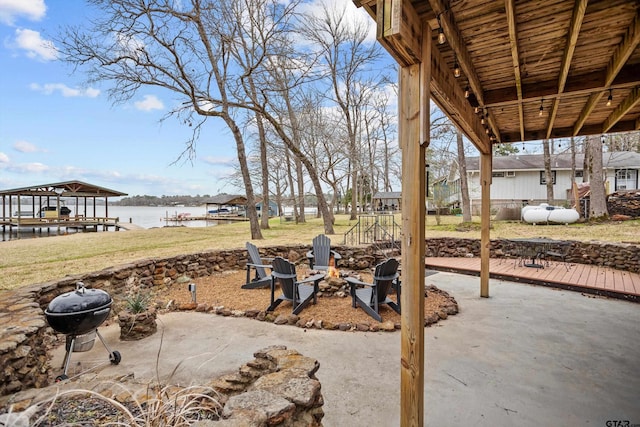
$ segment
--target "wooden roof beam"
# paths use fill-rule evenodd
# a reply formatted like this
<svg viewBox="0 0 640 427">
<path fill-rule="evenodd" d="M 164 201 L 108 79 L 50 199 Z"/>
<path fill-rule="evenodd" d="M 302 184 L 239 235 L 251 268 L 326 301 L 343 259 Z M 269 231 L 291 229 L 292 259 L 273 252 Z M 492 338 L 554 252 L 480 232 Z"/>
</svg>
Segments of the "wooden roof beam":
<svg viewBox="0 0 640 427">
<path fill-rule="evenodd" d="M 563 93 L 558 93 L 558 80 L 544 81 L 523 85 L 523 101 L 540 101 L 540 99 L 552 99 L 580 95 L 587 95 L 595 91 L 599 91 L 603 92 L 609 89 L 628 89 L 640 85 L 640 64 L 631 64 L 623 67 L 621 71 L 611 85 L 605 86 L 605 76 L 606 72 L 604 69 L 599 72 L 590 73 L 586 75 L 577 75 L 567 79 Z M 514 105 L 519 102 L 515 88 L 509 87 L 485 92 L 485 106 L 494 108 Z"/>
<path fill-rule="evenodd" d="M 633 52 L 640 42 L 640 8 L 638 11 L 632 23 L 629 27 L 620 45 L 618 45 L 611 58 L 607 68 L 605 84 L 607 86 L 611 85 L 618 74 L 626 63 Z"/>
<path fill-rule="evenodd" d="M 387 50 L 400 66 L 407 66 L 421 63 L 422 25 L 414 8 L 408 0 L 379 0 L 376 9 L 377 39 L 380 44 Z"/>
<path fill-rule="evenodd" d="M 588 0 L 576 0 L 574 6 L 566 44 L 562 59 L 558 81 L 558 87 L 557 91 L 559 95 L 564 92 L 565 86 L 579 34 L 586 10 Z M 547 134 L 546 139 L 549 139 L 552 130 L 554 125 L 560 102 L 560 96 L 554 99 L 549 117 L 547 128 Z"/>
<path fill-rule="evenodd" d="M 582 127 L 577 135 L 573 135 L 573 127 L 554 128 L 550 136 L 551 139 L 566 138 L 573 136 L 596 135 L 602 133 L 602 124 L 598 124 L 586 125 Z M 614 126 L 609 129 L 608 133 L 625 132 L 636 130 L 636 120 L 631 120 L 619 121 Z M 546 135 L 546 130 L 542 130 L 540 131 L 529 131 L 525 132 L 525 141 L 544 140 Z M 514 131 L 512 132 L 506 132 L 502 133 L 502 140 L 506 143 L 514 143 L 520 141 L 520 135 L 519 131 Z"/>
<path fill-rule="evenodd" d="M 451 118 L 482 153 L 491 153 L 491 144 L 490 140 L 473 109 L 471 105 L 464 96 L 464 92 L 449 69 L 433 41 L 432 52 L 431 51 L 432 62 L 430 90 L 434 100 L 441 110 Z"/>
<path fill-rule="evenodd" d="M 610 86 L 633 52 L 640 42 L 640 8 L 633 21 L 627 30 L 622 41 L 615 50 L 608 64 L 605 77 L 605 87 Z M 574 126 L 574 135 L 577 135 L 596 105 L 603 93 L 600 92 L 591 94 L 577 121 Z"/>
<path fill-rule="evenodd" d="M 468 80 L 469 86 L 481 107 L 485 105 L 483 89 L 479 78 L 471 60 L 469 52 L 466 47 L 466 44 L 447 6 L 443 0 L 428 0 L 433 12 L 439 17 L 439 21 L 447 40 L 447 41 L 456 55 L 458 63 Z M 498 139 L 501 139 L 497 130 L 496 122 L 491 112 L 487 112 L 489 128 L 491 129 Z"/>
<path fill-rule="evenodd" d="M 518 110 L 521 138 L 524 139 L 524 133 L 525 129 L 524 124 L 524 115 L 522 101 L 522 85 L 521 72 L 519 62 L 519 57 L 516 25 L 514 0 L 505 0 L 506 15 L 508 24 L 509 38 L 514 71 L 514 76 L 517 96 L 518 98 Z"/>
<path fill-rule="evenodd" d="M 603 127 L 602 133 L 606 133 L 628 113 L 632 109 L 640 102 L 640 87 L 635 87 L 631 92 L 625 99 L 604 122 Z"/>
</svg>

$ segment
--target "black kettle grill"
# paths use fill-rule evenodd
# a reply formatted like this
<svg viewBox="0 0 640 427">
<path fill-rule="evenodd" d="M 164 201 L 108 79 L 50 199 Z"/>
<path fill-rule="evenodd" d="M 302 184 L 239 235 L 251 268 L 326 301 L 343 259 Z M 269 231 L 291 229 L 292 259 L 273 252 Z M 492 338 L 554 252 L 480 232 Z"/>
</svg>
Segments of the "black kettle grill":
<svg viewBox="0 0 640 427">
<path fill-rule="evenodd" d="M 56 331 L 66 335 L 66 352 L 63 364 L 64 371 L 62 375 L 56 377 L 56 381 L 68 379 L 67 375 L 71 352 L 82 352 L 92 350 L 96 334 L 109 354 L 109 361 L 116 366 L 122 360 L 119 352 L 110 349 L 97 329 L 109 316 L 113 300 L 107 292 L 97 289 L 87 289 L 82 282 L 77 282 L 75 291 L 68 292 L 58 296 L 51 301 L 45 311 L 45 315 L 48 323 Z"/>
</svg>

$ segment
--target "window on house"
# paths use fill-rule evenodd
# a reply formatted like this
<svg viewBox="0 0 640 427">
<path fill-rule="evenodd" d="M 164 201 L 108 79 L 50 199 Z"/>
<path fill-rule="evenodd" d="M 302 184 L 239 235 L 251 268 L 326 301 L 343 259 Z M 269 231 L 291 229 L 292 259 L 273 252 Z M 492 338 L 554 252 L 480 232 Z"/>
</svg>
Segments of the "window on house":
<svg viewBox="0 0 640 427">
<path fill-rule="evenodd" d="M 576 170 L 575 172 L 575 176 L 576 178 L 580 178 L 583 177 L 583 170 Z"/>
<path fill-rule="evenodd" d="M 633 179 L 632 171 L 628 169 L 617 170 L 616 175 L 617 179 L 622 180 L 629 180 Z"/>
<path fill-rule="evenodd" d="M 496 178 L 501 177 L 505 177 L 505 172 L 492 172 L 492 177 Z"/>
<path fill-rule="evenodd" d="M 540 185 L 546 185 L 546 180 L 545 171 L 540 171 Z M 551 171 L 552 179 L 552 183 L 555 184 L 556 184 L 556 171 Z"/>
</svg>

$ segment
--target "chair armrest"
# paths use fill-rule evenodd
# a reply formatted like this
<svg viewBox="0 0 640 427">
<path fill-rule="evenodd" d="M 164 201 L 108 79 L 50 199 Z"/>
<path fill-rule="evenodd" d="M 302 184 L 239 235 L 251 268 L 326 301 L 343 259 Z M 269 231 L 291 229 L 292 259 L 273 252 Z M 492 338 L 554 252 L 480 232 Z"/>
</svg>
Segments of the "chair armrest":
<svg viewBox="0 0 640 427">
<path fill-rule="evenodd" d="M 343 280 L 347 281 L 350 285 L 360 285 L 364 286 L 375 287 L 376 285 L 371 283 L 363 282 L 357 279 L 350 277 L 348 277 Z"/>
<path fill-rule="evenodd" d="M 307 258 L 312 258 L 314 257 L 313 250 L 311 250 L 307 252 L 306 255 Z"/>
<path fill-rule="evenodd" d="M 259 268 L 259 267 L 272 269 L 272 265 L 270 264 L 260 264 L 246 263 L 247 267 L 255 267 Z"/>
<path fill-rule="evenodd" d="M 331 250 L 331 254 L 333 255 L 334 259 L 334 260 L 338 260 L 342 258 L 340 254 L 337 252 L 333 250 Z"/>
<path fill-rule="evenodd" d="M 299 281 L 296 283 L 300 284 L 312 282 L 315 282 L 324 279 L 325 275 L 324 273 L 319 273 Z"/>
</svg>

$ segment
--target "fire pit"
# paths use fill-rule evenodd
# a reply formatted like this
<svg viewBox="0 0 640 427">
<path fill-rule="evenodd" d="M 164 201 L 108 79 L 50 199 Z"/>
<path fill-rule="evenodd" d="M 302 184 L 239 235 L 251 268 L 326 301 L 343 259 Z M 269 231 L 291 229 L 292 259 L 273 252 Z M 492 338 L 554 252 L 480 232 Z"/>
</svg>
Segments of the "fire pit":
<svg viewBox="0 0 640 427">
<path fill-rule="evenodd" d="M 109 353 L 109 362 L 115 365 L 120 364 L 121 356 L 118 351 L 111 351 L 97 329 L 109 316 L 113 300 L 107 292 L 96 289 L 87 289 L 82 282 L 77 282 L 76 290 L 59 295 L 50 302 L 45 312 L 46 320 L 55 331 L 66 335 L 66 352 L 63 364 L 64 371 L 62 375 L 56 377 L 56 381 L 68 379 L 67 373 L 70 361 L 71 352 L 83 352 L 92 349 L 96 334 Z"/>
</svg>

